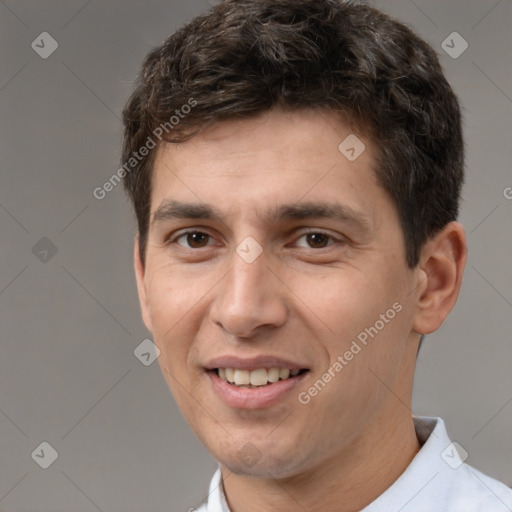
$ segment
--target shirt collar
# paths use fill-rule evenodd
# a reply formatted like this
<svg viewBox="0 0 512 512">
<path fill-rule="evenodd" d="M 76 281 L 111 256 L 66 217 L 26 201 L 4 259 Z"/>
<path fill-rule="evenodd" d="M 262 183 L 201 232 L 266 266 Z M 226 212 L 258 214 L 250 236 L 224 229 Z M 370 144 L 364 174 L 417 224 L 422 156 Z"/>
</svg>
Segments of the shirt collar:
<svg viewBox="0 0 512 512">
<path fill-rule="evenodd" d="M 207 504 L 206 512 L 230 512 L 227 503 L 224 492 L 221 471 L 219 467 L 215 473 L 210 483 L 209 492 L 209 496 Z"/>
<path fill-rule="evenodd" d="M 512 510 L 505 502 L 511 500 L 510 489 L 463 463 L 455 445 L 449 438 L 442 418 L 413 416 L 414 425 L 421 448 L 404 472 L 386 491 L 360 512 L 387 512 L 391 511 L 412 512 L 429 512 L 433 510 L 443 512 L 483 510 L 475 502 L 484 496 L 496 510 Z M 230 512 L 226 500 L 223 487 L 220 467 L 215 473 L 210 485 L 209 496 L 206 512 Z"/>
<path fill-rule="evenodd" d="M 382 494 L 361 512 L 388 512 L 395 509 L 403 511 L 414 510 L 418 503 L 412 504 L 420 494 L 422 503 L 431 499 L 433 490 L 436 486 L 436 480 L 443 474 L 451 469 L 442 457 L 443 451 L 449 447 L 450 442 L 444 422 L 441 418 L 413 416 L 414 425 L 421 448 L 401 476 Z M 450 462 L 454 467 L 459 467 L 463 463 L 456 449 L 451 449 L 448 455 Z M 442 510 L 436 497 L 432 510 Z"/>
</svg>

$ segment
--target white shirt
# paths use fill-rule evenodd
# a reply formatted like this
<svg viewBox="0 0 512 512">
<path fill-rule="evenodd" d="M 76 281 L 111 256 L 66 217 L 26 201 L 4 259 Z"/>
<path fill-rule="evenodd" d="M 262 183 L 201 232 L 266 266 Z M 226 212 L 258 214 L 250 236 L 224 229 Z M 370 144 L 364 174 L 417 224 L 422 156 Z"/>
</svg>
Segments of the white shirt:
<svg viewBox="0 0 512 512">
<path fill-rule="evenodd" d="M 442 418 L 424 417 L 413 417 L 416 433 L 422 447 L 401 476 L 381 495 L 360 512 L 512 512 L 512 489 L 464 463 L 448 436 Z M 220 469 L 218 469 L 211 480 L 208 501 L 196 510 L 200 512 L 230 512 L 226 500 L 223 488 Z"/>
</svg>

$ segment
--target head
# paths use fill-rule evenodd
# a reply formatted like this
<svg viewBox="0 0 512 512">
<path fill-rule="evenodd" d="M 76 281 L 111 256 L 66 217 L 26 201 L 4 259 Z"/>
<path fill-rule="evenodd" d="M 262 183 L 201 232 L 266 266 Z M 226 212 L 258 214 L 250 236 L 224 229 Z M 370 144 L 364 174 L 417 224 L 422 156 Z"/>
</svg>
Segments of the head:
<svg viewBox="0 0 512 512">
<path fill-rule="evenodd" d="M 340 0 L 230 0 L 187 24 L 146 57 L 136 89 L 124 109 L 123 162 L 134 162 L 125 172 L 124 185 L 134 205 L 138 226 L 134 257 L 143 318 L 161 352 L 160 367 L 189 425 L 215 457 L 235 472 L 289 476 L 314 466 L 332 455 L 333 438 L 339 451 L 349 450 L 377 419 L 391 423 L 402 415 L 390 388 L 409 400 L 419 339 L 440 326 L 457 300 L 465 261 L 465 235 L 456 220 L 463 177 L 463 146 L 459 105 L 431 47 L 402 24 L 367 6 Z M 256 401 L 226 390 L 221 374 L 226 369 L 253 370 L 276 367 L 300 371 L 296 377 L 277 384 L 283 388 L 278 397 L 264 391 Z M 259 461 L 249 465 L 243 451 L 254 450 Z"/>
</svg>

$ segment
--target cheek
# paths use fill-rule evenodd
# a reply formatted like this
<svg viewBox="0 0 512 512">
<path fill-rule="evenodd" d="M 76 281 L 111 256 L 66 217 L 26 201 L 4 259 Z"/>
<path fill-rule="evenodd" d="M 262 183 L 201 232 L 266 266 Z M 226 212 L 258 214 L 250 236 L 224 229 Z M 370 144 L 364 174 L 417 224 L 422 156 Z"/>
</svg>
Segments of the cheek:
<svg viewBox="0 0 512 512">
<path fill-rule="evenodd" d="M 332 400 L 337 411 L 341 416 L 346 415 L 347 411 L 353 412 L 357 411 L 361 418 L 368 417 L 390 396 L 390 389 L 395 389 L 396 383 L 401 380 L 405 355 L 407 351 L 407 314 L 403 308 L 398 312 L 392 307 L 385 308 L 376 307 L 368 318 L 368 322 L 356 333 L 350 337 L 344 347 L 343 358 L 345 362 L 333 388 Z M 339 352 L 331 352 L 331 359 L 337 358 Z"/>
<path fill-rule="evenodd" d="M 309 315 L 314 317 L 322 323 L 321 331 L 327 333 L 322 336 L 330 352 L 344 350 L 347 344 L 366 328 L 371 326 L 379 319 L 379 315 L 391 307 L 394 301 L 392 292 L 388 287 L 384 286 L 375 279 L 370 279 L 366 274 L 352 268 L 346 269 L 337 269 L 329 276 L 307 280 L 298 280 L 294 289 L 298 297 L 302 298 L 309 311 Z"/>
<path fill-rule="evenodd" d="M 159 360 L 163 371 L 165 367 L 168 371 L 177 372 L 183 368 L 188 352 L 188 340 L 193 339 L 187 332 L 187 328 L 193 327 L 194 323 L 190 321 L 198 307 L 198 300 L 190 290 L 198 287 L 190 287 L 184 288 L 185 284 L 176 273 L 162 271 L 151 274 L 154 276 L 148 287 L 148 305 L 152 323 L 154 342 L 160 350 Z"/>
<path fill-rule="evenodd" d="M 325 400 L 336 404 L 340 411 L 371 408 L 370 404 L 381 399 L 381 391 L 386 389 L 379 378 L 386 383 L 392 383 L 399 371 L 404 351 L 407 331 L 407 317 L 399 287 L 393 284 L 393 280 L 368 279 L 364 273 L 347 271 L 336 280 L 331 279 L 310 287 L 308 298 L 314 306 L 313 311 L 322 321 L 316 335 L 328 357 L 324 367 L 318 368 L 318 376 L 330 369 L 335 376 L 326 387 L 331 388 L 324 396 Z"/>
<path fill-rule="evenodd" d="M 147 289 L 148 301 L 150 312 L 155 328 L 161 335 L 174 328 L 181 320 L 198 307 L 201 299 L 204 295 L 200 279 L 185 276 L 168 264 L 163 264 L 159 265 L 154 265 L 150 272 L 151 277 L 147 283 Z"/>
</svg>

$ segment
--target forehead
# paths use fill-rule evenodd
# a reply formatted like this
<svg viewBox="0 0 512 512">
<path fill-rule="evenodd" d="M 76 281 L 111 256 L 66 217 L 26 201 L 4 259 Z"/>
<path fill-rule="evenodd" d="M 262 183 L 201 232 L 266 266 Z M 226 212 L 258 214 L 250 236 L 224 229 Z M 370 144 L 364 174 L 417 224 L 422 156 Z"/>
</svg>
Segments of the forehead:
<svg viewBox="0 0 512 512">
<path fill-rule="evenodd" d="M 202 131 L 184 143 L 164 143 L 158 148 L 157 161 L 165 155 L 174 155 L 179 161 L 181 153 L 187 153 L 186 158 L 190 160 L 192 151 L 199 157 L 210 156 L 215 163 L 234 159 L 250 161 L 255 154 L 269 156 L 271 152 L 277 160 L 279 157 L 292 160 L 295 166 L 304 156 L 309 161 L 326 156 L 338 158 L 342 156 L 353 163 L 352 167 L 364 166 L 372 161 L 374 150 L 373 145 L 368 136 L 355 127 L 346 114 L 323 109 L 304 109 L 293 111 L 276 109 L 259 113 L 251 118 L 223 120 Z"/>
<path fill-rule="evenodd" d="M 174 201 L 214 204 L 217 212 L 244 214 L 251 211 L 268 220 L 267 211 L 279 209 L 280 205 L 301 202 L 317 202 L 342 203 L 347 210 L 372 212 L 377 196 L 385 194 L 377 182 L 374 170 L 374 148 L 372 142 L 362 134 L 356 133 L 335 114 L 323 111 L 270 111 L 249 119 L 224 121 L 197 135 L 187 142 L 178 144 L 166 144 L 159 147 L 155 160 L 152 183 L 151 215 L 165 202 Z"/>
</svg>

